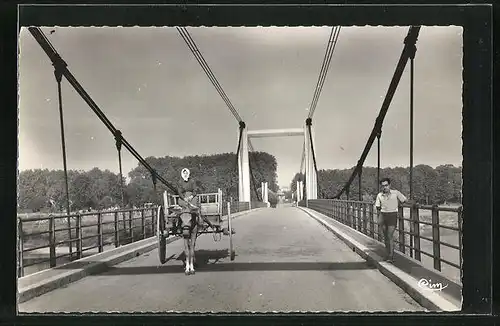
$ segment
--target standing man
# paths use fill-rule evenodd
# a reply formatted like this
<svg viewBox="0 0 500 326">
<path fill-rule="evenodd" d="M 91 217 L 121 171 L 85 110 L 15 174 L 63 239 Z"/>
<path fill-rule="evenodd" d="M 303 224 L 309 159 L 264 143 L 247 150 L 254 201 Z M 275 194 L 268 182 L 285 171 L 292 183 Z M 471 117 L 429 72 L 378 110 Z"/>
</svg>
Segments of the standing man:
<svg viewBox="0 0 500 326">
<path fill-rule="evenodd" d="M 390 188 L 391 179 L 387 178 L 383 178 L 380 183 L 382 190 L 376 197 L 375 206 L 377 210 L 378 225 L 382 227 L 387 254 L 386 261 L 392 263 L 394 259 L 394 240 L 393 236 L 397 224 L 398 216 L 398 210 L 399 204 L 407 202 L 407 198 L 402 193 L 397 190 Z"/>
</svg>

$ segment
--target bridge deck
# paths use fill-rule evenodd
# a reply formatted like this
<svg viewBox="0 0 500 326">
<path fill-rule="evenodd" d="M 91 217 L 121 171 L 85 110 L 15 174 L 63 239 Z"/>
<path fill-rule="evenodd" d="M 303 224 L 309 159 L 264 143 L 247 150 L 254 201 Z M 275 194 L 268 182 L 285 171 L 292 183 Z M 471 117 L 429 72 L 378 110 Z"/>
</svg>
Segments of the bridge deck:
<svg viewBox="0 0 500 326">
<path fill-rule="evenodd" d="M 197 241 L 197 260 L 199 264 L 196 275 L 185 276 L 182 269 L 183 244 L 180 240 L 169 244 L 167 256 L 172 258 L 164 265 L 159 265 L 156 250 L 115 266 L 103 274 L 87 277 L 70 285 L 20 304 L 19 312 L 80 311 L 116 311 L 123 312 L 146 311 L 373 311 L 421 311 L 425 310 L 397 286 L 349 248 L 339 239 L 298 208 L 289 207 L 261 210 L 235 220 L 233 224 L 237 232 L 234 238 L 236 258 L 232 263 L 227 255 L 228 241 L 226 236 L 216 243 L 211 235 L 202 235 Z"/>
</svg>

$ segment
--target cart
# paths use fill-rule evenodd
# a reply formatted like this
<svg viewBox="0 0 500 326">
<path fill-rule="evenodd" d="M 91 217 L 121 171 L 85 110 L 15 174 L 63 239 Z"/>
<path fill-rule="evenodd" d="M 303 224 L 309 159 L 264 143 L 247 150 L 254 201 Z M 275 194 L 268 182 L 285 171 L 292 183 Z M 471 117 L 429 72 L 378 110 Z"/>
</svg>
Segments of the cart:
<svg viewBox="0 0 500 326">
<path fill-rule="evenodd" d="M 227 203 L 228 212 L 227 213 L 227 219 L 223 221 L 223 211 L 222 192 L 219 188 L 217 193 L 213 193 L 197 194 L 200 214 L 200 222 L 197 236 L 204 234 L 213 234 L 215 242 L 218 234 L 220 239 L 223 235 L 228 236 L 229 246 L 230 260 L 233 261 L 235 257 L 232 238 L 234 231 L 231 225 L 231 221 L 230 202 Z M 159 259 L 162 265 L 166 263 L 167 251 L 167 238 L 176 237 L 182 237 L 182 231 L 179 225 L 179 219 L 178 215 L 179 207 L 177 203 L 178 196 L 170 194 L 166 190 L 163 194 L 163 205 L 159 205 L 157 211 L 157 234 Z M 227 220 L 227 227 L 222 226 Z"/>
</svg>

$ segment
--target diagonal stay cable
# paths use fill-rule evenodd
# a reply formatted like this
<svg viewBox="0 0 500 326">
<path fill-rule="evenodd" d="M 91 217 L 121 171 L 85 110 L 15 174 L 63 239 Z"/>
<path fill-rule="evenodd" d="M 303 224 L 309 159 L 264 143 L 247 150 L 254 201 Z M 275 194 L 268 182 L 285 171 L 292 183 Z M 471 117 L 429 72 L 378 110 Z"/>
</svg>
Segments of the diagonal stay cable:
<svg viewBox="0 0 500 326">
<path fill-rule="evenodd" d="M 314 113 L 326 78 L 331 61 L 334 50 L 337 42 L 340 31 L 340 27 L 333 27 L 330 34 L 329 40 L 318 79 L 312 101 L 310 107 L 308 118 L 306 119 L 306 123 L 308 131 L 314 166 L 314 172 L 316 176 L 316 180 L 319 180 L 318 173 L 317 162 L 314 147 L 311 131 L 311 127 L 312 117 Z M 317 188 L 318 194 L 321 194 L 321 188 L 319 183 L 317 183 Z"/>
<path fill-rule="evenodd" d="M 60 69 L 62 74 L 74 88 L 77 92 L 105 125 L 112 134 L 116 135 L 117 130 L 90 96 L 83 88 L 69 70 L 66 63 L 60 56 L 41 30 L 37 27 L 29 27 L 28 29 L 32 35 L 47 55 L 56 69 Z M 176 186 L 175 187 L 158 174 L 138 153 L 123 137 L 122 139 L 123 143 L 125 146 L 138 161 L 152 174 L 153 178 L 155 177 L 176 194 L 178 194 Z"/>
<path fill-rule="evenodd" d="M 330 36 L 328 41 L 327 46 L 322 63 L 322 64 L 318 78 L 315 88 L 312 101 L 310 107 L 311 111 L 313 107 L 316 99 L 318 95 L 319 87 L 321 79 L 324 74 L 324 73 L 326 66 L 326 62 L 328 61 L 328 57 L 330 54 L 333 41 L 332 43 L 332 37 L 335 31 L 336 31 L 336 27 L 333 27 L 331 30 Z M 311 114 L 308 115 L 312 116 Z"/>
<path fill-rule="evenodd" d="M 381 132 L 384 119 L 403 73 L 406 65 L 410 57 L 414 51 L 420 30 L 420 26 L 410 26 L 408 33 L 404 40 L 404 47 L 401 54 L 394 73 L 378 116 L 375 121 L 374 126 L 359 160 L 349 179 L 344 186 L 334 197 L 337 199 L 349 188 L 354 179 L 361 170 L 365 160 L 377 135 Z"/>
<path fill-rule="evenodd" d="M 216 89 L 226 104 L 237 120 L 238 122 L 242 122 L 242 120 L 234 106 L 226 94 L 204 58 L 201 52 L 196 45 L 193 39 L 189 33 L 184 27 L 177 28 L 179 33 L 191 51 L 213 85 Z M 248 144 L 250 151 L 254 151 L 253 145 L 249 139 Z"/>
<path fill-rule="evenodd" d="M 187 31 L 181 28 L 177 28 L 179 33 L 187 45 L 206 74 L 228 107 L 230 111 L 234 113 L 235 111 L 233 106 L 229 99 L 218 82 L 218 81 L 208 65 L 202 56 L 200 51 L 197 48 L 193 40 L 187 32 Z"/>
<path fill-rule="evenodd" d="M 39 28 L 30 27 L 29 30 L 38 42 L 49 57 L 53 64 L 56 69 L 66 70 L 69 73 L 64 75 L 66 78 L 72 85 L 75 84 L 78 88 L 82 88 L 80 84 L 76 80 L 72 74 L 67 70 L 67 65 L 57 52 L 50 42 Z M 113 132 L 116 130 L 111 123 L 103 113 L 99 110 L 94 111 L 105 125 L 109 129 Z M 98 106 L 95 103 L 84 90 L 80 95 L 92 107 Z"/>
<path fill-rule="evenodd" d="M 334 27 L 331 32 L 329 40 L 318 79 L 312 101 L 309 113 L 308 118 L 312 118 L 321 92 L 326 78 L 331 61 L 332 57 L 338 38 L 340 31 L 340 27 Z"/>
<path fill-rule="evenodd" d="M 187 30 L 183 27 L 176 27 L 179 33 L 205 72 L 212 83 L 223 99 L 226 103 L 229 109 L 234 115 L 238 122 L 243 121 L 231 102 L 226 94 L 204 58 L 201 52 L 196 45 L 196 44 Z"/>
<path fill-rule="evenodd" d="M 325 82 L 328 70 L 329 69 L 333 54 L 334 51 L 338 40 L 338 38 L 340 31 L 340 26 L 337 30 L 337 33 L 333 42 L 333 44 L 331 48 L 330 47 L 330 52 L 327 60 L 326 67 L 327 67 L 325 73 L 322 75 L 318 93 L 315 99 L 312 110 L 310 112 L 310 116 L 308 117 L 312 117 L 317 106 L 321 92 Z"/>
<path fill-rule="evenodd" d="M 237 120 L 239 122 L 243 122 L 237 111 L 222 88 L 215 76 L 208 65 L 201 52 L 197 47 L 196 44 L 189 33 L 184 27 L 177 28 L 179 33 L 187 45 L 206 74 L 226 104 Z M 249 139 L 248 144 L 250 151 L 254 151 L 253 145 Z"/>
</svg>

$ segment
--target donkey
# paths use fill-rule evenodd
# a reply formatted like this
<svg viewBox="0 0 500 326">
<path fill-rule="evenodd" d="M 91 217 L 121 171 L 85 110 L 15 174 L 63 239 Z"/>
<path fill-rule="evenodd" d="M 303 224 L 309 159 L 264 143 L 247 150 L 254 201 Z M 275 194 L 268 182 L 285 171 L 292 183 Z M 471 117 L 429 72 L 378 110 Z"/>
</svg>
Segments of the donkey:
<svg viewBox="0 0 500 326">
<path fill-rule="evenodd" d="M 185 262 L 185 275 L 195 274 L 194 263 L 195 265 L 195 252 L 196 240 L 198 236 L 200 217 L 199 208 L 195 206 L 188 202 L 189 207 L 183 207 L 179 215 L 179 223 L 178 227 L 180 227 L 184 241 L 184 251 L 186 259 Z"/>
</svg>

